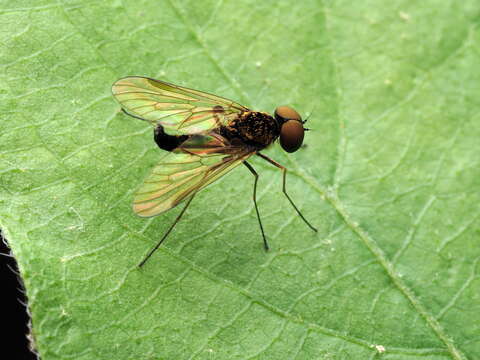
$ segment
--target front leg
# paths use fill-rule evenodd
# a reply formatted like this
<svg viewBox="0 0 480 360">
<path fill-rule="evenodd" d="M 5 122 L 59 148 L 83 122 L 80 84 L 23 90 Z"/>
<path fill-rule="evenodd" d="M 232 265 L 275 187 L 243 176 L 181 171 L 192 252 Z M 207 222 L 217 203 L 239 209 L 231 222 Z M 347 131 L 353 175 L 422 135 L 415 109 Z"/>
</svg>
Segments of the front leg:
<svg viewBox="0 0 480 360">
<path fill-rule="evenodd" d="M 318 230 L 309 223 L 300 211 L 296 206 L 293 201 L 288 194 L 286 190 L 286 178 L 287 168 L 266 156 L 258 152 L 257 153 L 258 157 L 259 156 L 270 163 L 281 169 L 283 173 L 283 185 L 282 190 L 285 195 L 298 214 L 306 224 L 306 225 L 310 227 L 313 231 L 318 232 Z"/>
</svg>

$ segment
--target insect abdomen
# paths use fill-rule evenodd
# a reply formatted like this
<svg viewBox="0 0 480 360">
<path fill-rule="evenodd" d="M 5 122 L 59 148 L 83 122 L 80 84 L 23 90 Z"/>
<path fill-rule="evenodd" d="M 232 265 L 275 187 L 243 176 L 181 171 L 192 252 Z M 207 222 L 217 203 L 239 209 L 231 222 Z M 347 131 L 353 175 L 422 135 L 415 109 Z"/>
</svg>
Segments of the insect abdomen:
<svg viewBox="0 0 480 360">
<path fill-rule="evenodd" d="M 179 135 L 177 136 L 173 135 L 169 135 L 165 133 L 163 127 L 159 124 L 154 131 L 154 139 L 157 145 L 162 149 L 167 151 L 171 151 L 178 147 L 181 144 L 188 139 L 188 135 Z"/>
</svg>

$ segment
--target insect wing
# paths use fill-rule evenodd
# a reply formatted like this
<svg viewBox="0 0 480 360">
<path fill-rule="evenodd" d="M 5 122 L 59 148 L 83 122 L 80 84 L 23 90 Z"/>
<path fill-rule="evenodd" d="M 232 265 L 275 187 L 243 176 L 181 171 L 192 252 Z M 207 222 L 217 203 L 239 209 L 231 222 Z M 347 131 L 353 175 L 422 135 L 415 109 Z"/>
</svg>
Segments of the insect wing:
<svg viewBox="0 0 480 360">
<path fill-rule="evenodd" d="M 191 195 L 202 189 L 240 164 L 254 153 L 250 149 L 243 147 L 237 147 L 226 144 L 224 139 L 218 135 L 196 135 L 185 142 L 179 147 L 164 157 L 159 164 L 154 167 L 152 171 L 134 197 L 133 209 L 139 216 L 148 217 L 157 215 L 174 207 Z"/>
<path fill-rule="evenodd" d="M 121 105 L 129 114 L 163 126 L 168 133 L 173 135 L 192 134 L 206 131 L 227 123 L 248 109 L 235 102 L 215 95 L 179 86 L 150 78 L 136 76 L 123 78 L 115 82 L 112 87 L 112 92 L 114 96 Z"/>
</svg>

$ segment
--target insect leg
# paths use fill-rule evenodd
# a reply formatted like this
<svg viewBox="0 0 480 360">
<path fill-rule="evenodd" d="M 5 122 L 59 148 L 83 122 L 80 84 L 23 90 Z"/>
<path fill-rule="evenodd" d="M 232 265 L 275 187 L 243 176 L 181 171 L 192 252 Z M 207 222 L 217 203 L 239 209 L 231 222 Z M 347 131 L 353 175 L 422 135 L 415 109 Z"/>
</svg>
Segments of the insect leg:
<svg viewBox="0 0 480 360">
<path fill-rule="evenodd" d="M 195 196 L 196 192 L 193 193 L 193 194 L 188 200 L 186 204 L 171 226 L 161 239 L 152 250 L 150 250 L 148 254 L 145 257 L 139 264 L 140 265 L 137 266 L 142 267 L 146 262 L 161 245 L 179 221 Z"/>
<path fill-rule="evenodd" d="M 139 116 L 132 114 L 128 112 L 123 108 L 121 108 L 121 111 L 126 114 L 126 115 L 131 116 L 137 119 L 144 121 L 149 121 Z"/>
<path fill-rule="evenodd" d="M 258 174 L 250 164 L 246 161 L 244 161 L 245 166 L 251 171 L 255 178 L 254 184 L 253 199 L 257 216 L 259 223 L 264 243 L 264 247 L 267 252 L 269 248 L 264 232 L 264 231 L 259 212 L 256 200 L 256 193 L 257 183 L 259 175 Z"/>
<path fill-rule="evenodd" d="M 282 190 L 285 195 L 298 214 L 302 219 L 313 231 L 317 232 L 318 230 L 309 223 L 300 211 L 296 206 L 293 201 L 287 193 L 286 188 L 286 180 L 287 168 L 266 156 L 258 152 L 257 151 L 257 155 L 269 162 L 275 166 L 281 169 L 283 173 L 283 186 Z"/>
</svg>

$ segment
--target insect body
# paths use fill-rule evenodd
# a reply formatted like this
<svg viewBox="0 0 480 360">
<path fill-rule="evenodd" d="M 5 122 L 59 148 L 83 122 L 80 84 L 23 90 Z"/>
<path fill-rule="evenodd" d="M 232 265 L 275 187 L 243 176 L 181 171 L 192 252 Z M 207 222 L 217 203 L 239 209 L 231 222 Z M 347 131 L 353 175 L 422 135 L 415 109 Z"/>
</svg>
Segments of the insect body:
<svg viewBox="0 0 480 360">
<path fill-rule="evenodd" d="M 280 127 L 276 120 L 266 113 L 259 112 L 245 111 L 237 119 L 233 120 L 227 125 L 218 128 L 219 133 L 226 138 L 239 141 L 246 145 L 256 149 L 258 151 L 263 149 L 272 143 L 273 143 L 280 133 Z"/>
<path fill-rule="evenodd" d="M 268 246 L 256 201 L 256 190 L 258 174 L 246 160 L 254 154 L 283 170 L 283 192 L 301 218 L 312 230 L 317 231 L 304 217 L 286 192 L 286 168 L 259 152 L 279 138 L 283 149 L 288 152 L 295 152 L 302 144 L 305 130 L 301 117 L 294 109 L 284 106 L 277 107 L 273 117 L 263 112 L 256 112 L 230 100 L 207 93 L 144 77 L 133 77 L 122 78 L 113 84 L 112 93 L 126 114 L 154 124 L 154 140 L 160 148 L 169 152 L 152 171 L 134 197 L 133 209 L 138 215 L 147 217 L 157 215 L 174 207 L 183 201 L 187 201 L 185 206 L 167 232 L 140 264 L 141 267 L 162 243 L 183 215 L 196 193 L 235 167 L 243 163 L 255 177 L 254 184 L 253 198 L 265 248 L 268 251 Z"/>
</svg>

